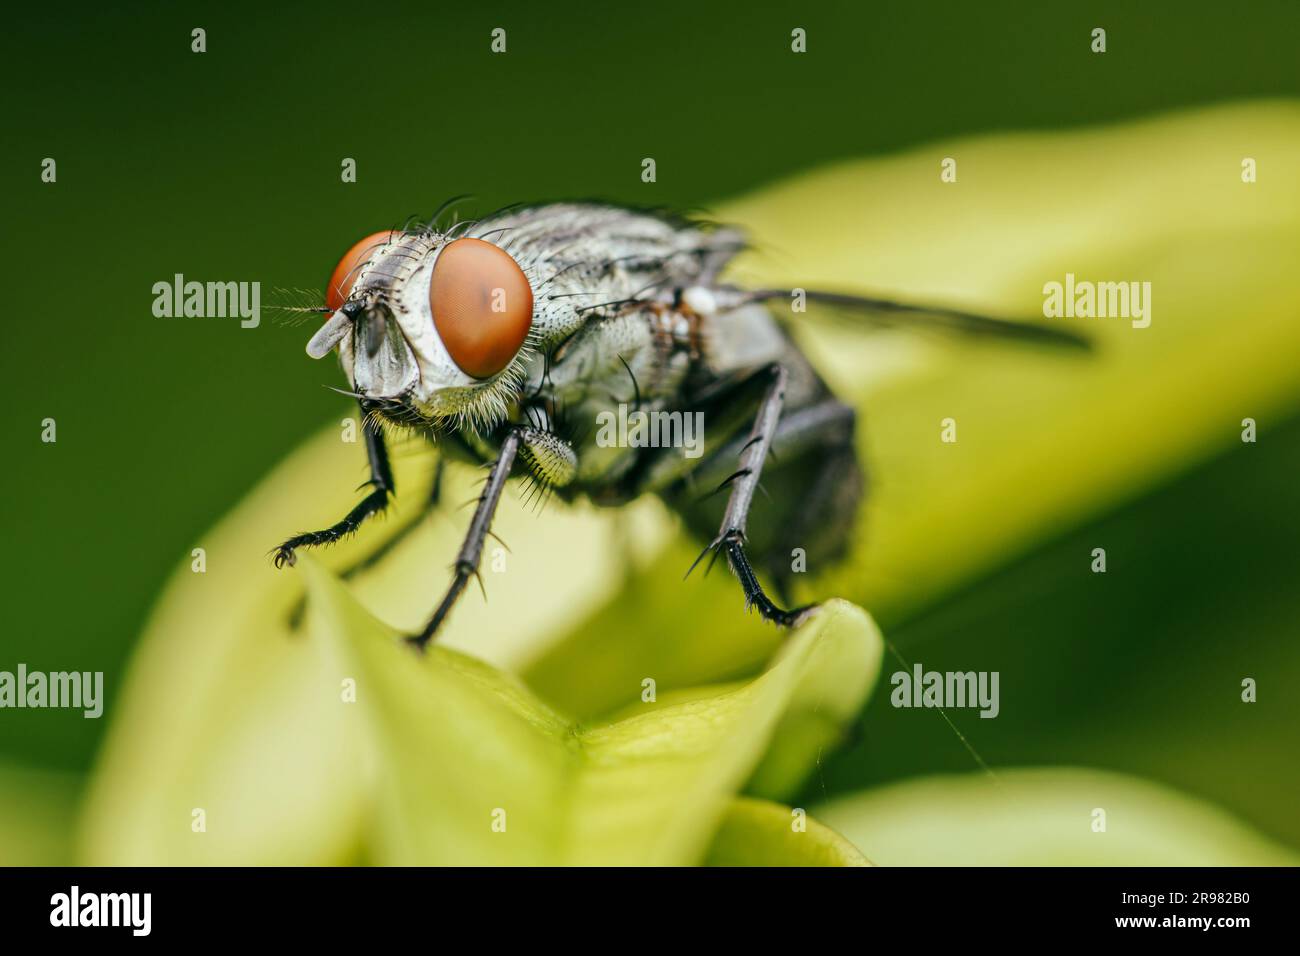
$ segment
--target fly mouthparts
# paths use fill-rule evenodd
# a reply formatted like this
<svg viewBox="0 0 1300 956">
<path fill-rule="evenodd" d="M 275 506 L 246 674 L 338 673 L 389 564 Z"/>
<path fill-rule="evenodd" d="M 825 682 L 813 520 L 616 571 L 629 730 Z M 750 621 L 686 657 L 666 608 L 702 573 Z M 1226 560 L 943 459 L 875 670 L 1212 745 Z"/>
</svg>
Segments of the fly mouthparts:
<svg viewBox="0 0 1300 956">
<path fill-rule="evenodd" d="M 316 332 L 306 346 L 306 353 L 313 359 L 321 359 L 331 352 L 351 329 L 351 318 L 341 309 L 332 314 L 325 324 Z"/>
<path fill-rule="evenodd" d="M 373 310 L 366 314 L 363 336 L 367 355 L 372 359 L 377 355 L 384 341 L 387 328 L 387 318 L 382 310 Z"/>
</svg>

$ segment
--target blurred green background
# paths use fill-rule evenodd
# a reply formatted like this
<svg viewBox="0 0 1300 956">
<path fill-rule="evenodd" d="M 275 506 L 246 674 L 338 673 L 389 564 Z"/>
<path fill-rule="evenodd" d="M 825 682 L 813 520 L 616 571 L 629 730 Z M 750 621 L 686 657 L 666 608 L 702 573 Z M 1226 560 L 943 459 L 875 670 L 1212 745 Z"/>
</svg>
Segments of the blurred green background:
<svg viewBox="0 0 1300 956">
<path fill-rule="evenodd" d="M 276 286 L 320 287 L 340 252 L 358 237 L 470 192 L 474 211 L 528 199 L 587 197 L 703 209 L 765 183 L 836 159 L 884 153 L 938 138 L 983 131 L 1062 128 L 1237 98 L 1300 96 L 1295 60 L 1300 8 L 1283 0 L 1234 9 L 1211 3 L 828 3 L 809 8 L 662 3 L 646 6 L 499 4 L 477 13 L 458 5 L 336 5 L 141 4 L 126 8 L 26 8 L 9 14 L 4 44 L 4 258 L 15 270 L 5 351 L 4 482 L 6 595 L 0 668 L 104 670 L 110 703 L 153 595 L 202 534 L 286 452 L 349 404 L 322 386 L 338 383 L 334 366 L 304 358 L 305 331 L 273 322 L 245 331 L 232 319 L 155 319 L 150 286 L 175 274 Z M 1272 678 L 1261 697 L 1300 677 L 1288 643 L 1299 621 L 1300 422 L 1293 422 L 1087 528 L 1077 530 L 888 635 L 931 669 L 964 668 L 963 643 L 980 641 L 991 669 L 1012 658 L 1034 704 L 967 727 L 990 763 L 1084 763 L 1136 772 L 1221 801 L 1270 834 L 1300 845 L 1297 762 L 1278 765 L 1279 741 L 1296 742 L 1295 708 L 1219 711 L 1204 702 L 1207 680 L 1233 683 L 1241 661 Z M 909 720 L 877 693 L 865 718 L 873 731 L 825 764 L 813 785 L 816 795 L 935 769 L 969 770 L 972 761 L 942 722 Z M 69 712 L 4 712 L 0 759 L 74 773 L 87 769 L 106 724 Z M 1101 536 L 1141 574 L 1082 575 L 1078 558 Z M 1094 57 L 1087 40 L 1094 25 L 1108 29 L 1108 53 Z M 787 54 L 791 27 L 808 30 L 809 54 Z M 507 28 L 509 55 L 488 54 L 489 31 Z M 357 159 L 358 183 L 339 183 L 341 158 Z M 40 421 L 58 420 L 58 444 L 40 443 Z M 40 182 L 42 158 L 58 160 L 58 184 Z M 656 157 L 658 183 L 639 181 L 643 156 Z M 208 53 L 190 52 L 192 28 L 206 28 Z"/>
</svg>

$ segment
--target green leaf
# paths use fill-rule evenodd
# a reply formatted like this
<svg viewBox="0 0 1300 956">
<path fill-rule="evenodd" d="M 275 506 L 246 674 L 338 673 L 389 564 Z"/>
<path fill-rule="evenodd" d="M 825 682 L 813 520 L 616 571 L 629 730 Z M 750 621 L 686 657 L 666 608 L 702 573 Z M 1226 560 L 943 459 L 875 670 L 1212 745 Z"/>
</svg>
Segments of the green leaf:
<svg viewBox="0 0 1300 956">
<path fill-rule="evenodd" d="M 1048 768 L 998 771 L 996 779 L 977 773 L 925 778 L 882 787 L 829 802 L 813 809 L 817 817 L 840 832 L 879 865 L 906 866 L 943 865 L 1052 865 L 1177 866 L 1297 865 L 1300 858 L 1214 806 L 1165 787 L 1131 777 L 1094 770 Z M 1095 821 L 1104 819 L 1105 832 L 1094 831 Z"/>
<path fill-rule="evenodd" d="M 458 652 L 435 646 L 423 657 L 399 640 L 399 636 L 360 607 L 328 572 L 309 560 L 303 562 L 312 602 L 313 639 L 335 647 L 340 663 L 339 679 L 353 678 L 380 767 L 370 850 L 375 862 L 399 864 L 680 864 L 697 862 L 707 849 L 734 793 L 748 778 L 789 709 L 820 700 L 846 718 L 855 711 L 865 693 L 861 662 L 880 656 L 880 639 L 863 611 L 837 601 L 829 604 L 790 638 L 766 671 L 754 681 L 662 703 L 610 723 L 582 726 L 553 711 L 514 678 Z"/>
<path fill-rule="evenodd" d="M 771 802 L 740 797 L 732 803 L 710 848 L 706 863 L 713 866 L 870 866 L 870 862 L 849 841 L 821 823 L 805 817 L 803 830 L 793 826 L 794 814 L 803 812 Z"/>
</svg>

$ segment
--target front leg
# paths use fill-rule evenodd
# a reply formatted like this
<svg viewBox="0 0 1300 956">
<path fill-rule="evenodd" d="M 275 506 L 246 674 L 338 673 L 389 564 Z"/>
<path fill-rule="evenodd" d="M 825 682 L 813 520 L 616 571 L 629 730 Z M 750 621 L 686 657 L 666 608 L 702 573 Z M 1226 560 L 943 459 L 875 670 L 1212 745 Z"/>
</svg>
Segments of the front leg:
<svg viewBox="0 0 1300 956">
<path fill-rule="evenodd" d="M 756 607 L 764 618 L 783 626 L 793 626 L 801 622 L 812 608 L 811 606 L 785 610 L 774 603 L 763 590 L 745 551 L 747 518 L 764 464 L 771 448 L 783 407 L 788 374 L 782 366 L 773 364 L 770 368 L 771 381 L 762 399 L 752 428 L 740 454 L 740 468 L 727 480 L 731 485 L 731 492 L 718 535 L 701 553 L 692 568 L 708 553 L 725 551 L 730 566 L 743 588 L 747 607 Z"/>
<path fill-rule="evenodd" d="M 506 434 L 497 459 L 491 466 L 467 534 L 455 561 L 452 584 L 422 632 L 407 639 L 421 650 L 432 640 L 453 606 L 463 592 L 471 576 L 477 576 L 483 546 L 491 528 L 491 523 L 510 473 L 521 450 L 533 475 L 542 484 L 559 486 L 569 483 L 576 474 L 576 457 L 572 447 L 549 432 L 526 426 L 515 426 Z"/>
<path fill-rule="evenodd" d="M 395 488 L 382 429 L 378 422 L 373 421 L 362 406 L 363 431 L 370 470 L 370 478 L 363 487 L 370 486 L 373 490 L 339 522 L 323 530 L 298 534 L 281 544 L 275 551 L 274 562 L 277 568 L 296 563 L 296 548 L 317 546 L 335 542 L 356 530 L 367 518 L 384 510 Z"/>
</svg>

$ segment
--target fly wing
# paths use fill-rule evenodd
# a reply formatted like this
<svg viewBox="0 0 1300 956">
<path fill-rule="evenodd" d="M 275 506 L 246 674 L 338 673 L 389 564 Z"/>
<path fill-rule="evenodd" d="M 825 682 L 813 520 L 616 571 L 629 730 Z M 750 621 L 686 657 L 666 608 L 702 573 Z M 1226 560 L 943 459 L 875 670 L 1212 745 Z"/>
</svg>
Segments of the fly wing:
<svg viewBox="0 0 1300 956">
<path fill-rule="evenodd" d="M 941 305 L 916 304 L 890 299 L 814 290 L 803 292 L 808 302 L 826 306 L 805 314 L 811 318 L 825 317 L 862 326 L 915 328 L 982 337 L 997 338 L 1029 344 L 1085 351 L 1093 349 L 1092 340 L 1079 333 L 1029 320 L 999 318 Z M 792 300 L 793 290 L 765 289 L 743 293 L 749 301 Z"/>
</svg>

